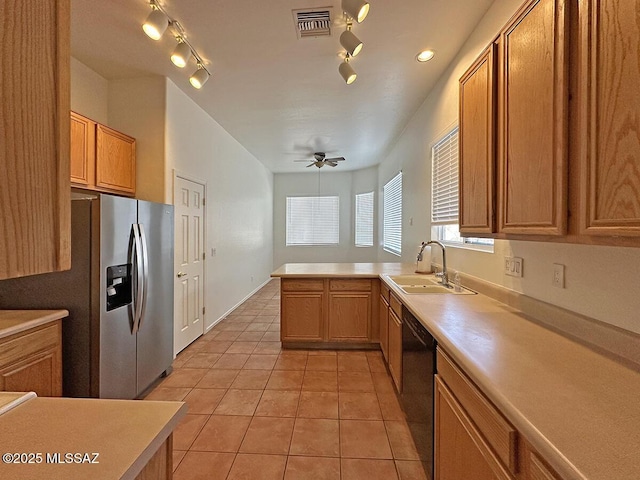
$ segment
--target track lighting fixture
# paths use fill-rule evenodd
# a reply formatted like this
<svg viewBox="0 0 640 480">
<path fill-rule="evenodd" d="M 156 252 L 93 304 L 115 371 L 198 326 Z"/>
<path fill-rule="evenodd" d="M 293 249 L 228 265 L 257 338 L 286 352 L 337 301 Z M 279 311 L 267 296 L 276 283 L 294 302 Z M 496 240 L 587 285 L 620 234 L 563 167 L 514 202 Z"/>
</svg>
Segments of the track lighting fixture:
<svg viewBox="0 0 640 480">
<path fill-rule="evenodd" d="M 196 51 L 188 40 L 185 32 L 180 23 L 171 17 L 157 0 L 149 0 L 152 11 L 143 25 L 143 29 L 148 36 L 155 40 L 160 39 L 167 28 L 169 27 L 178 42 L 171 56 L 171 60 L 178 68 L 184 68 L 187 64 L 192 56 L 194 57 L 197 65 L 197 69 L 191 76 L 189 80 L 193 87 L 199 89 L 204 85 L 210 76 L 210 73 L 205 66 L 204 60 Z"/>
<path fill-rule="evenodd" d="M 357 75 L 354 69 L 349 63 L 350 56 L 348 54 L 345 58 L 344 62 L 340 64 L 339 68 L 339 72 L 345 81 L 347 85 L 349 85 L 356 81 Z"/>
<path fill-rule="evenodd" d="M 152 1 L 151 4 L 153 9 L 143 25 L 143 30 L 148 36 L 154 40 L 159 40 L 166 30 L 169 24 L 169 20 L 165 14 L 159 9 L 156 3 Z"/>
<path fill-rule="evenodd" d="M 171 56 L 171 60 L 176 66 L 180 68 L 184 68 L 188 62 L 191 56 L 191 48 L 180 36 L 178 39 L 178 43 Z"/>
<path fill-rule="evenodd" d="M 191 84 L 194 88 L 199 89 L 206 83 L 210 75 L 208 71 L 204 67 L 201 63 L 198 63 L 198 67 L 196 71 L 192 75 L 189 80 Z"/>
<path fill-rule="evenodd" d="M 351 22 L 347 22 L 347 29 L 341 34 L 340 38 L 340 42 L 343 47 L 351 57 L 355 57 L 362 50 L 363 44 L 356 36 L 351 30 L 352 24 Z"/>
<path fill-rule="evenodd" d="M 346 13 L 358 23 L 361 23 L 366 17 L 369 11 L 369 3 L 363 0 L 342 0 L 342 10 Z"/>
</svg>

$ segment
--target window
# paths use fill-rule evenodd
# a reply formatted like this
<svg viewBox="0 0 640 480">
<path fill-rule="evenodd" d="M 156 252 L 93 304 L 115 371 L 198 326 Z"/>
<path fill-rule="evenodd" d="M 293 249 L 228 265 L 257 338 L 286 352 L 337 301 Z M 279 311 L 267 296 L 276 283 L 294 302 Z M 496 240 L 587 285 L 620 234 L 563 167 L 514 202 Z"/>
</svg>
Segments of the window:
<svg viewBox="0 0 640 480">
<path fill-rule="evenodd" d="M 383 249 L 388 252 L 401 256 L 402 224 L 402 172 L 399 173 L 383 186 Z"/>
<path fill-rule="evenodd" d="M 374 225 L 373 221 L 374 203 L 374 192 L 367 192 L 369 193 L 356 194 L 355 199 L 355 246 L 362 247 L 368 247 L 373 246 L 373 233 Z"/>
<path fill-rule="evenodd" d="M 307 245 L 337 245 L 339 241 L 339 196 L 324 196 L 320 197 L 286 197 L 286 246 Z"/>
<path fill-rule="evenodd" d="M 459 203 L 458 190 L 459 186 L 458 171 L 458 127 L 457 127 L 435 144 L 432 151 L 432 238 L 453 246 L 462 246 L 480 250 L 493 251 L 493 239 L 486 239 L 460 236 L 458 221 L 458 211 Z"/>
</svg>

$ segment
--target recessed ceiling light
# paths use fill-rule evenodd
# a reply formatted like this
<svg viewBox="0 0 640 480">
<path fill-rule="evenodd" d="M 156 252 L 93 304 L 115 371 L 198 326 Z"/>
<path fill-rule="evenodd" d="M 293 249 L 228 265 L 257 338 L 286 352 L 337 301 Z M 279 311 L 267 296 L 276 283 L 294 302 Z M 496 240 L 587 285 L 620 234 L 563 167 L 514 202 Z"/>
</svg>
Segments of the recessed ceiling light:
<svg viewBox="0 0 640 480">
<path fill-rule="evenodd" d="M 430 60 L 434 57 L 435 53 L 433 50 L 424 50 L 417 55 L 416 58 L 417 61 L 422 63 L 426 62 Z"/>
</svg>

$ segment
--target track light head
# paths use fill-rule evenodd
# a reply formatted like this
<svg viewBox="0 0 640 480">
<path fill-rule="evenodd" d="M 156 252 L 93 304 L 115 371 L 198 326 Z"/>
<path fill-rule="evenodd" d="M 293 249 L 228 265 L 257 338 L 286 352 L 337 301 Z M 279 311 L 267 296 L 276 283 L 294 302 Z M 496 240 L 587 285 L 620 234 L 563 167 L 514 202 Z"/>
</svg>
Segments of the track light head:
<svg viewBox="0 0 640 480">
<path fill-rule="evenodd" d="M 345 81 L 347 85 L 349 85 L 356 81 L 357 75 L 354 69 L 349 63 L 349 58 L 348 55 L 344 62 L 340 64 L 339 68 L 339 72 Z"/>
<path fill-rule="evenodd" d="M 342 0 L 342 10 L 346 13 L 358 23 L 362 23 L 368 14 L 370 5 L 366 1 L 362 0 Z"/>
<path fill-rule="evenodd" d="M 151 38 L 155 40 L 159 40 L 162 36 L 166 30 L 169 24 L 169 21 L 167 17 L 162 11 L 152 4 L 153 8 L 152 12 L 150 13 L 142 27 L 145 33 Z"/>
<path fill-rule="evenodd" d="M 202 64 L 198 63 L 198 68 L 191 76 L 189 80 L 191 84 L 194 88 L 198 89 L 202 88 L 209 78 L 209 72 L 204 68 Z"/>
<path fill-rule="evenodd" d="M 178 43 L 171 56 L 171 60 L 173 64 L 180 68 L 184 68 L 186 65 L 192 54 L 190 46 L 185 42 L 180 38 Z"/>
<path fill-rule="evenodd" d="M 355 35 L 352 31 L 346 30 L 341 34 L 340 39 L 340 43 L 350 56 L 355 57 L 362 50 L 363 44 Z"/>
</svg>

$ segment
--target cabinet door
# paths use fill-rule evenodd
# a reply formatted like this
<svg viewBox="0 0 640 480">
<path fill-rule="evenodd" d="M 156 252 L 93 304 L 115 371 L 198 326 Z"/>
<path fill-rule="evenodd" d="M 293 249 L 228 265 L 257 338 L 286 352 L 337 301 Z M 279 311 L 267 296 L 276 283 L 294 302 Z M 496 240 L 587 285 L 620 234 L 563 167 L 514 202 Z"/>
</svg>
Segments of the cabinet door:
<svg viewBox="0 0 640 480">
<path fill-rule="evenodd" d="M 62 396 L 61 371 L 61 349 L 59 348 L 31 358 L 29 358 L 5 368 L 0 371 L 0 390 L 19 392 L 33 391 L 39 396 Z"/>
<path fill-rule="evenodd" d="M 102 125 L 97 125 L 96 186 L 109 191 L 131 195 L 135 194 L 136 179 L 135 146 L 135 139 Z"/>
<path fill-rule="evenodd" d="M 389 309 L 389 329 L 388 333 L 389 343 L 388 347 L 389 353 L 388 367 L 395 384 L 398 392 L 402 393 L 402 323 L 400 319 L 393 310 Z"/>
<path fill-rule="evenodd" d="M 282 293 L 281 304 L 281 341 L 322 341 L 324 328 L 323 316 L 324 308 L 324 294 L 321 292 L 311 292 L 305 293 L 302 292 L 298 293 Z"/>
<path fill-rule="evenodd" d="M 366 341 L 370 340 L 371 299 L 371 294 L 367 292 L 345 292 L 341 293 L 330 293 L 329 300 L 328 341 L 358 340 Z"/>
<path fill-rule="evenodd" d="M 385 299 L 383 295 L 380 295 L 379 302 L 379 310 L 380 332 L 380 345 L 385 361 L 389 362 L 388 351 L 389 339 L 388 335 L 389 329 L 389 306 Z"/>
<path fill-rule="evenodd" d="M 91 187 L 95 185 L 95 151 L 96 123 L 89 119 L 71 111 L 71 133 L 70 140 L 71 144 L 70 155 L 70 176 L 72 184 L 84 187 Z"/>
<path fill-rule="evenodd" d="M 0 190 L 2 197 L 0 204 L 0 279 L 10 278 L 70 269 L 69 100 L 70 83 L 69 76 L 69 27 L 70 13 L 68 0 L 45 0 L 34 2 L 19 0 L 1 0 L 0 5 L 0 22 L 3 40 L 0 55 L 3 71 L 0 82 L 0 170 Z"/>
<path fill-rule="evenodd" d="M 567 215 L 568 78 L 567 73 L 567 54 L 568 36 L 565 0 L 534 0 L 528 2 L 509 23 L 500 36 L 500 132 L 501 138 L 499 155 L 500 169 L 500 203 L 499 230 L 504 233 L 523 234 L 562 235 L 566 233 Z"/>
<path fill-rule="evenodd" d="M 475 431 L 473 424 L 455 398 L 440 379 L 436 375 L 435 416 L 435 445 L 434 458 L 435 480 L 458 480 L 463 479 L 486 480 L 510 479 L 506 473 L 495 474 L 485 456 L 490 453 L 488 447 L 484 453 L 481 436 Z"/>
<path fill-rule="evenodd" d="M 469 234 L 484 233 L 491 233 L 495 231 L 495 176 L 496 154 L 495 150 L 496 118 L 496 45 L 492 43 L 480 56 L 460 80 L 459 143 L 459 212 L 460 232 Z"/>
<path fill-rule="evenodd" d="M 581 2 L 580 19 L 581 26 L 579 87 L 581 102 L 581 135 L 580 140 L 581 180 L 581 233 L 592 235 L 619 235 L 640 236 L 640 91 L 637 84 L 640 74 L 640 28 L 638 22 L 638 2 L 619 0 L 589 0 Z"/>
</svg>

